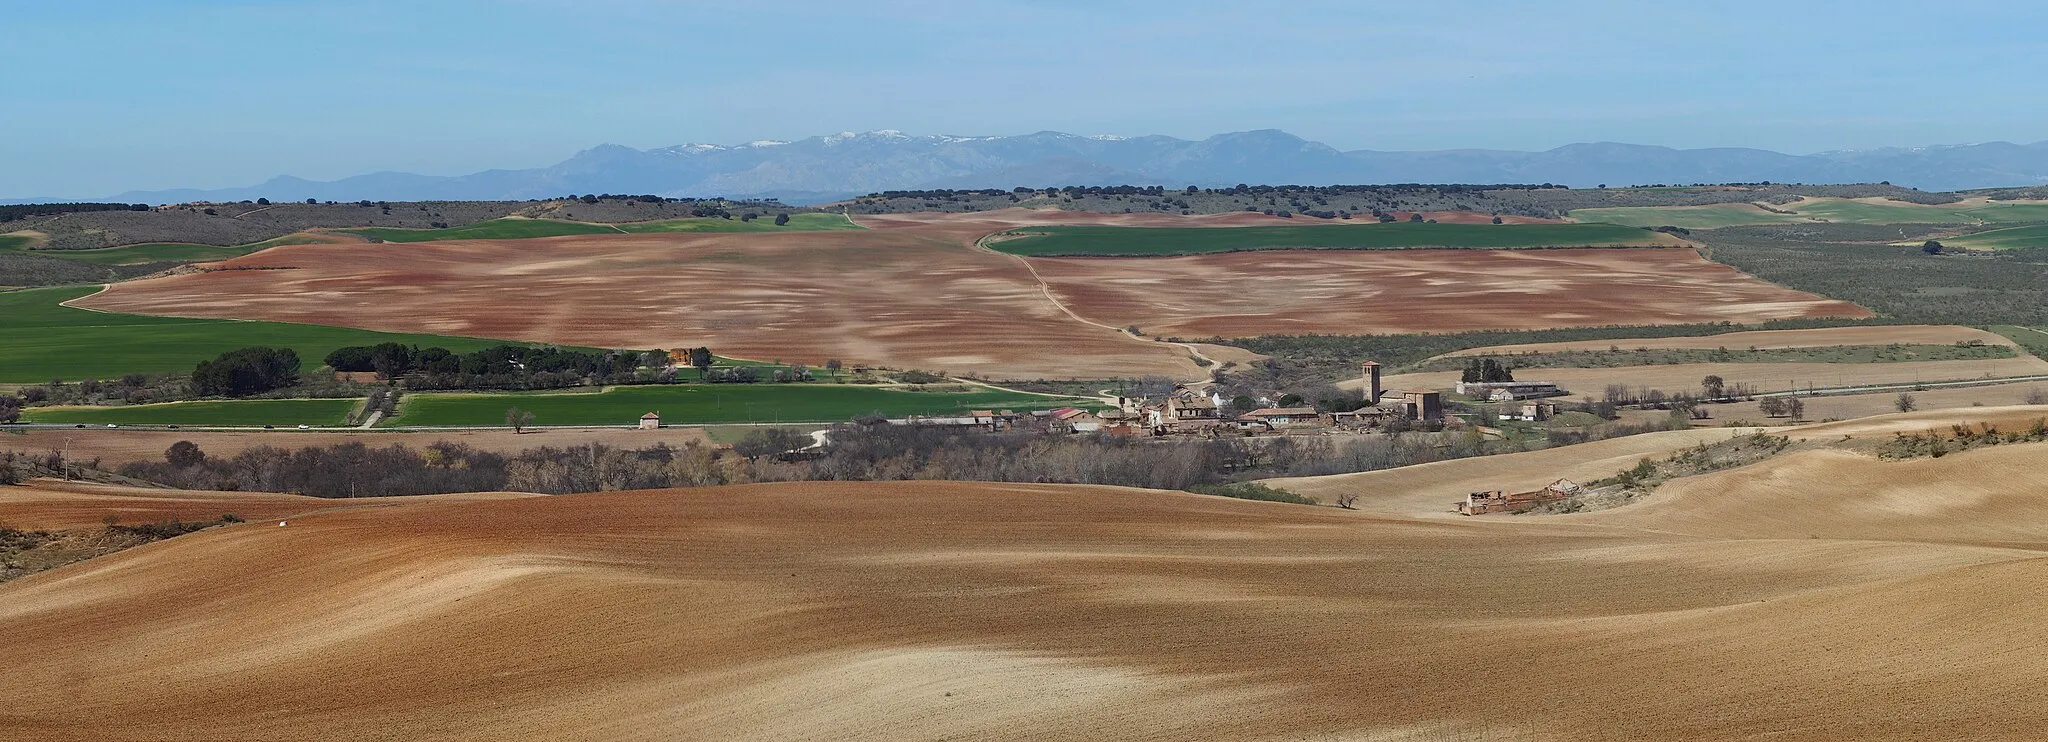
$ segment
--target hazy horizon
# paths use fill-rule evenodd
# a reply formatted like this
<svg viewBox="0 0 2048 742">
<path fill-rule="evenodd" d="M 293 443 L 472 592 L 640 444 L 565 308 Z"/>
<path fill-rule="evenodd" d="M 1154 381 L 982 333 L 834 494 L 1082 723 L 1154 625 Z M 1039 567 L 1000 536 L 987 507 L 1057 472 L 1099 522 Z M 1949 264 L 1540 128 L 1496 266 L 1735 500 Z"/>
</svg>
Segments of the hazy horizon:
<svg viewBox="0 0 2048 742">
<path fill-rule="evenodd" d="M 1746 147 L 1790 153 L 2048 139 L 2048 100 L 2011 94 L 2011 76 L 2048 47 L 2030 31 L 2048 19 L 2048 8 L 2003 4 L 1729 3 L 1710 8 L 1666 8 L 1611 1 L 1564 2 L 1533 9 L 1502 2 L 1468 4 L 1451 14 L 1417 3 L 1359 9 L 1342 2 L 1302 2 L 1245 12 L 1235 5 L 1038 0 L 939 8 L 886 1 L 857 7 L 798 1 L 763 10 L 690 2 L 204 2 L 111 2 L 9 9 L 12 37 L 0 60 L 21 71 L 0 119 L 13 134 L 0 149 L 0 197 L 104 197 L 132 190 L 248 186 L 282 174 L 323 181 L 382 170 L 437 175 L 547 166 L 603 142 L 645 149 L 694 142 L 728 144 L 890 128 L 914 134 L 1003 135 L 1041 131 L 1196 139 L 1227 132 L 1274 128 L 1345 150 L 1544 149 L 1580 142 L 1612 141 L 1680 148 Z"/>
</svg>

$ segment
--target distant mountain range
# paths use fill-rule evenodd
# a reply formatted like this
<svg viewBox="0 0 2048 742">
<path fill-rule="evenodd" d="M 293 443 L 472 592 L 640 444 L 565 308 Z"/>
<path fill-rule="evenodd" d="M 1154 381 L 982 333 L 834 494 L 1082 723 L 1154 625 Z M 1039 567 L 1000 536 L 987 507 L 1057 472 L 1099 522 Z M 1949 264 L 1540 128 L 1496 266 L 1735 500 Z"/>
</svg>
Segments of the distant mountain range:
<svg viewBox="0 0 2048 742">
<path fill-rule="evenodd" d="M 886 130 L 734 145 L 691 144 L 647 150 L 607 144 L 584 151 L 551 167 L 441 177 L 384 171 L 323 183 L 283 175 L 257 186 L 214 190 L 135 191 L 114 197 L 124 202 L 232 201 L 265 197 L 275 200 L 522 200 L 588 193 L 774 197 L 789 203 L 815 203 L 884 190 L 1114 184 L 1227 186 L 1237 184 L 1554 183 L 1580 187 L 1664 183 L 1778 182 L 1824 184 L 1886 182 L 1933 191 L 2048 184 L 2048 142 L 1982 144 L 1828 152 L 1801 156 L 1747 148 L 1680 149 L 1615 143 L 1575 144 L 1541 152 L 1491 150 L 1343 151 L 1276 130 L 1229 133 L 1193 142 L 1166 136 L 1080 136 L 1052 131 L 1016 136 L 915 136 Z"/>
</svg>

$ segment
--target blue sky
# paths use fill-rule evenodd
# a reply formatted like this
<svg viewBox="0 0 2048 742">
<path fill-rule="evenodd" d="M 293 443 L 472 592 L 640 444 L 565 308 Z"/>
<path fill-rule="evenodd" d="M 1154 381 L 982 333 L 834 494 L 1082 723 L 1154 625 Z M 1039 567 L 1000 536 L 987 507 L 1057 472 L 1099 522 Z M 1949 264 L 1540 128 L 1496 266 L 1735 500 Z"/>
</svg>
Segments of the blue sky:
<svg viewBox="0 0 2048 742">
<path fill-rule="evenodd" d="M 384 169 L 440 174 L 548 165 L 599 142 L 646 148 L 691 142 L 729 143 L 874 129 L 973 135 L 1057 131 L 1199 137 L 1221 132 L 1276 127 L 1344 149 L 1545 148 L 1590 140 L 1685 146 L 1749 146 L 1799 153 L 1841 148 L 2048 139 L 2048 103 L 2036 71 L 2047 50 L 2048 4 L 2025 2 L 1664 2 L 1604 0 L 1529 2 L 1167 2 L 1038 0 L 721 3 L 648 0 L 445 0 L 322 2 L 76 0 L 8 3 L 0 15 L 0 69 L 7 72 L 0 117 L 0 197 L 100 197 L 132 189 L 245 186 L 285 173 L 322 180 Z"/>
</svg>

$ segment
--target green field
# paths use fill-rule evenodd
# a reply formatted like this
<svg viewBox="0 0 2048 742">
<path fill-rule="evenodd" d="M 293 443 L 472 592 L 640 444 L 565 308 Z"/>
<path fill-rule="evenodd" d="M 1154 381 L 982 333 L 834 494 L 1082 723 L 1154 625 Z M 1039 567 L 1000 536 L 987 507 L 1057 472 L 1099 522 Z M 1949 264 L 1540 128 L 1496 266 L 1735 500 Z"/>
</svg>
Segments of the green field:
<svg viewBox="0 0 2048 742">
<path fill-rule="evenodd" d="M 1654 235 L 1638 228 L 1604 224 L 1473 225 L 1398 222 L 1338 225 L 1178 228 L 1063 226 L 1021 228 L 1004 234 L 1019 236 L 989 241 L 988 247 L 1006 253 L 1028 256 L 1157 256 L 1276 249 L 1377 249 L 1444 248 L 1509 249 L 1560 247 L 1635 246 L 1658 244 Z"/>
<path fill-rule="evenodd" d="M 355 399 L 284 399 L 280 400 L 248 400 L 202 401 L 107 407 L 32 407 L 24 410 L 24 421 L 34 423 L 66 423 L 142 425 L 220 426 L 251 426 L 270 425 L 292 427 L 297 425 L 332 426 L 344 424 L 347 416 L 362 401 Z"/>
<path fill-rule="evenodd" d="M 2013 341 L 2026 351 L 2040 358 L 2048 359 L 2048 330 L 2020 326 L 2003 325 L 1986 328 Z"/>
<path fill-rule="evenodd" d="M 758 422 L 837 422 L 876 412 L 893 417 L 915 414 L 942 415 L 987 408 L 1048 409 L 1081 402 L 1074 400 L 989 390 L 944 393 L 903 391 L 865 386 L 826 384 L 689 384 L 615 387 L 600 393 L 418 393 L 403 396 L 399 415 L 387 424 L 406 426 L 438 426 L 503 425 L 506 409 L 515 406 L 534 413 L 536 425 L 632 425 L 643 413 L 658 411 L 667 425 Z"/>
<path fill-rule="evenodd" d="M 340 230 L 367 238 L 396 243 L 403 243 L 466 239 L 514 239 L 593 234 L 619 234 L 620 230 L 604 225 L 552 220 L 507 217 L 462 226 L 440 229 L 382 228 L 375 227 Z"/>
<path fill-rule="evenodd" d="M 0 250 L 23 250 L 31 244 L 33 238 L 27 235 L 0 234 Z"/>
<path fill-rule="evenodd" d="M 1901 202 L 1873 203 L 1853 200 L 1824 198 L 1771 207 L 1796 213 L 1778 214 L 1748 203 L 1695 206 L 1596 208 L 1572 210 L 1569 216 L 1580 222 L 1599 222 L 1639 227 L 1668 225 L 1693 229 L 1707 229 L 1731 226 L 1800 223 L 1819 221 L 1870 224 L 1934 224 L 2023 223 L 2048 221 L 2048 202 L 1997 202 L 1973 205 L 1924 205 Z"/>
<path fill-rule="evenodd" d="M 2048 246 L 2048 224 L 1995 230 L 1939 240 L 1943 245 L 1971 249 L 2009 249 Z"/>
<path fill-rule="evenodd" d="M 506 341 L 459 337 L 385 333 L 324 326 L 268 322 L 160 317 L 98 312 L 61 306 L 60 302 L 94 294 L 99 286 L 47 288 L 0 292 L 0 383 L 42 383 L 54 379 L 113 378 L 128 373 L 190 373 L 198 361 L 211 359 L 223 352 L 247 346 L 291 347 L 298 352 L 306 369 L 318 368 L 325 355 L 337 347 L 391 342 L 443 347 L 460 353 L 500 344 Z"/>
<path fill-rule="evenodd" d="M 843 215 L 823 213 L 792 214 L 788 224 L 778 227 L 773 223 L 774 215 L 764 215 L 751 221 L 717 218 L 698 218 L 618 224 L 618 228 L 627 232 L 638 233 L 741 232 L 804 231 L 856 230 L 862 228 Z"/>
</svg>

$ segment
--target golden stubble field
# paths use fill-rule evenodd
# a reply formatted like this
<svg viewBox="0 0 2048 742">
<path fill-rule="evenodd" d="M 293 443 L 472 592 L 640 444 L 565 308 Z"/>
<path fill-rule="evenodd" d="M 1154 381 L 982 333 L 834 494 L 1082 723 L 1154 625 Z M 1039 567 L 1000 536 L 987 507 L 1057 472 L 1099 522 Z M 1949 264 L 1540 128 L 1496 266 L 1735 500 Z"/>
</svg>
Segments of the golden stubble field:
<svg viewBox="0 0 2048 742">
<path fill-rule="evenodd" d="M 1388 472 L 1330 480 L 1367 489 L 1367 513 L 1105 487 L 927 482 L 825 483 L 460 501 L 426 498 L 338 503 L 332 509 L 190 535 L 0 585 L 0 691 L 9 699 L 0 736 L 21 739 L 1054 739 L 1637 740 L 2033 739 L 2048 672 L 2048 640 L 2038 638 L 2048 542 L 2048 445 L 2013 445 L 1890 464 L 1843 451 L 1800 451 L 1754 466 L 1674 482 L 1638 506 L 1576 516 L 1447 518 L 1407 512 Z M 1927 414 L 1811 428 L 1807 436 L 1876 435 L 1937 422 Z M 1638 456 L 1650 449 L 1629 438 L 1630 451 L 1572 447 L 1589 460 Z M 1494 462 L 1509 470 L 1571 468 L 1567 459 Z M 1484 460 L 1451 471 L 1444 478 L 1480 477 Z"/>
<path fill-rule="evenodd" d="M 1726 384 L 1748 384 L 1760 391 L 1933 383 L 2048 375 L 2048 362 L 2028 353 L 2003 336 L 1969 327 L 1910 325 L 1755 331 L 1696 337 L 1649 338 L 1492 346 L 1453 352 L 1444 357 L 1497 356 L 1516 366 L 1516 354 L 1535 352 L 1689 349 L 1728 349 L 1739 359 L 1744 350 L 1902 344 L 1949 344 L 1969 342 L 2012 348 L 2015 357 L 1973 360 L 1912 361 L 1879 363 L 1761 362 L 1721 362 L 1602 367 L 1553 367 L 1517 369 L 1518 380 L 1554 382 L 1577 398 L 1601 398 L 1608 384 L 1653 389 L 1671 393 L 1701 394 L 1701 381 L 1708 375 L 1720 376 Z M 2026 381 L 1982 387 L 1931 388 L 1912 392 L 1927 408 L 2018 403 L 2030 389 L 2048 382 Z M 1809 418 L 1866 416 L 1886 412 L 1899 390 L 1893 389 L 1872 394 L 1808 399 Z M 1387 375 L 1382 381 L 1385 388 L 1452 388 L 1461 376 L 1458 370 Z M 1764 420 L 1754 403 L 1712 406 L 1718 418 Z M 1338 384 L 1345 389 L 1362 388 L 1362 379 L 1349 379 Z"/>
<path fill-rule="evenodd" d="M 108 311 L 301 322 L 392 331 L 454 334 L 601 347 L 662 348 L 703 345 L 734 357 L 819 363 L 830 360 L 1009 378 L 1203 377 L 1184 347 L 1131 337 L 1120 330 L 1134 324 L 1150 335 L 1224 336 L 1308 332 L 1368 333 L 1660 322 L 1747 321 L 1806 316 L 1868 316 L 1860 307 L 1777 287 L 1705 260 L 1689 248 L 1598 250 L 1269 251 L 1174 258 L 1022 259 L 977 247 L 980 238 L 1012 227 L 1051 224 L 1224 227 L 1283 221 L 1249 213 L 1198 217 L 1008 210 L 993 213 L 863 216 L 864 231 L 770 233 L 595 235 L 517 240 L 284 246 L 206 266 L 199 272 L 120 284 L 75 304 Z"/>
</svg>

